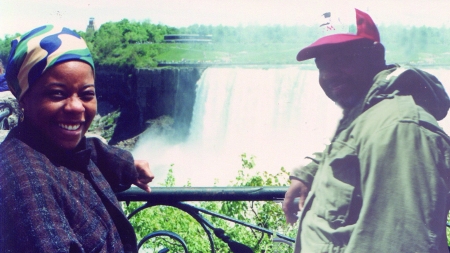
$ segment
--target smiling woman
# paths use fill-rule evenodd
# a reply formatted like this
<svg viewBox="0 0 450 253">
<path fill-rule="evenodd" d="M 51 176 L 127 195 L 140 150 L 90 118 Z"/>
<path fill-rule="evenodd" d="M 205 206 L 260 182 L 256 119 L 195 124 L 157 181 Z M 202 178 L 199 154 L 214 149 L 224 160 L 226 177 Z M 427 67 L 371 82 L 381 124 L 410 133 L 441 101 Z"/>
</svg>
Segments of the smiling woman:
<svg viewBox="0 0 450 253">
<path fill-rule="evenodd" d="M 76 33 L 69 29 L 49 25 L 34 29 L 13 41 L 6 71 L 6 78 L 10 89 L 19 102 L 23 112 L 22 120 L 16 128 L 12 129 L 0 147 L 0 252 L 137 252 L 136 237 L 115 196 L 115 192 L 126 190 L 133 184 L 149 192 L 147 184 L 154 178 L 146 161 L 135 161 L 129 152 L 103 144 L 99 139 L 84 137 L 96 113 L 97 103 L 95 92 L 95 69 L 89 49 L 83 39 Z"/>
<path fill-rule="evenodd" d="M 76 147 L 88 129 L 96 113 L 97 104 L 95 94 L 94 77 L 92 68 L 86 63 L 79 61 L 68 61 L 55 66 L 47 71 L 25 95 L 21 102 L 22 107 L 24 110 L 24 119 L 32 125 L 36 126 L 55 145 L 68 149 L 72 149 Z"/>
</svg>

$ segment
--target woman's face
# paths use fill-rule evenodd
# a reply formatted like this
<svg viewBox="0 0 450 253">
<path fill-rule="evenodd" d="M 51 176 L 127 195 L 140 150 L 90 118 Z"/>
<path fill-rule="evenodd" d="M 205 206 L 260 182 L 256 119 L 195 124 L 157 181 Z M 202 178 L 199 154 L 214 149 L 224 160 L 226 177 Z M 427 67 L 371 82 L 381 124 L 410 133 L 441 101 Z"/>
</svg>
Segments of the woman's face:
<svg viewBox="0 0 450 253">
<path fill-rule="evenodd" d="M 93 71 L 90 65 L 81 61 L 68 61 L 56 65 L 47 70 L 25 94 L 21 101 L 21 104 L 24 110 L 24 116 L 25 120 L 38 130 L 47 139 L 52 143 L 64 149 L 72 149 L 76 147 L 88 129 L 96 113 L 97 107 Z"/>
</svg>

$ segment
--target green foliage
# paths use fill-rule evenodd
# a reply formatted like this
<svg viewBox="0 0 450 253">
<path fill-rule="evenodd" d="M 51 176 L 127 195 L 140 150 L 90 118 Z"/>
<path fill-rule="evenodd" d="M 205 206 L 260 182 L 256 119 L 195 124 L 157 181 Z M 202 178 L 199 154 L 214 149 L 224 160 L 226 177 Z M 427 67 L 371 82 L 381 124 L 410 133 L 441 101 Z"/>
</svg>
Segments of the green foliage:
<svg viewBox="0 0 450 253">
<path fill-rule="evenodd" d="M 189 252 L 209 252 L 209 242 L 203 228 L 189 215 L 177 209 L 166 206 L 156 206 L 144 210 L 130 220 L 136 231 L 139 240 L 149 233 L 159 230 L 168 230 L 177 233 L 185 240 L 188 245 Z M 276 231 L 294 238 L 296 232 L 296 228 L 286 224 L 282 210 L 279 204 L 272 202 L 262 202 L 258 201 L 252 202 L 227 201 L 225 202 L 210 202 L 190 203 L 199 207 L 231 217 L 275 231 Z M 271 236 L 265 235 L 257 231 L 227 221 L 216 217 L 207 217 L 215 227 L 224 229 L 225 232 L 231 239 L 250 246 L 256 252 L 290 252 L 288 248 L 275 251 Z M 282 167 L 280 172 L 274 175 L 266 172 L 254 172 L 255 162 L 255 158 L 242 154 L 241 158 L 242 162 L 242 168 L 238 171 L 238 175 L 232 186 L 282 186 L 288 184 L 288 174 Z M 163 239 L 159 238 L 143 245 L 152 252 L 161 249 L 163 244 L 172 252 L 181 252 L 182 248 L 178 246 L 172 241 L 166 238 Z M 216 247 L 216 252 L 229 252 L 228 245 L 214 236 L 214 243 Z M 172 172 L 172 168 L 170 168 L 168 175 L 163 185 L 167 187 L 175 186 L 175 179 Z M 129 214 L 133 210 L 143 203 L 134 202 L 125 208 L 125 212 Z"/>
<path fill-rule="evenodd" d="M 146 209 L 140 212 L 130 220 L 136 232 L 138 240 L 140 240 L 149 233 L 162 230 L 166 230 L 174 232 L 178 234 L 186 241 L 191 252 L 203 252 L 203 249 L 209 248 L 209 243 L 205 233 L 204 234 L 203 229 L 198 222 L 188 214 L 172 207 L 159 205 L 151 208 Z M 152 252 L 156 252 L 166 246 L 171 252 L 182 252 L 182 247 L 166 237 L 159 237 L 145 244 L 142 246 Z M 175 185 L 175 180 L 172 168 L 171 168 L 165 181 L 163 186 L 170 187 Z M 144 203 L 134 202 L 124 208 L 126 214 L 130 214 L 136 208 Z"/>
<path fill-rule="evenodd" d="M 227 201 L 222 203 L 219 213 L 250 223 L 255 224 L 261 227 L 280 232 L 291 237 L 295 237 L 296 228 L 287 225 L 280 205 L 273 202 L 263 202 L 257 201 L 251 202 Z M 255 167 L 255 157 L 241 154 L 242 168 L 238 171 L 238 175 L 232 185 L 233 186 L 286 186 L 288 183 L 288 177 L 289 173 L 283 168 L 278 173 L 274 175 L 267 172 L 256 172 L 252 171 Z M 233 238 L 240 238 L 240 241 L 247 245 L 253 245 L 254 252 L 274 252 L 272 238 L 266 235 L 250 230 L 244 230 L 239 227 L 235 227 L 225 231 Z"/>
<path fill-rule="evenodd" d="M 95 32 L 93 36 L 84 35 L 86 40 L 91 49 L 95 62 L 104 65 L 113 65 L 121 67 L 125 66 L 140 67 L 149 67 L 156 66 L 155 56 L 161 53 L 161 47 L 160 43 L 163 39 L 164 34 L 166 34 L 173 29 L 162 25 L 154 25 L 147 21 L 142 22 L 131 22 L 126 19 L 116 22 L 108 22 L 104 24 Z"/>
<path fill-rule="evenodd" d="M 101 135 L 105 140 L 109 141 L 114 133 L 115 128 L 117 123 L 117 121 L 120 115 L 120 109 L 117 110 L 112 112 L 102 117 L 98 115 L 95 117 L 89 128 L 88 132 Z"/>
<path fill-rule="evenodd" d="M 298 64 L 294 57 L 300 49 L 309 44 L 321 35 L 320 30 L 313 26 L 289 26 L 275 25 L 265 26 L 255 25 L 231 27 L 231 26 L 192 25 L 188 27 L 175 28 L 159 24 L 153 24 L 148 21 L 137 22 L 124 19 L 118 22 L 109 22 L 102 24 L 98 30 L 93 33 L 79 32 L 85 39 L 92 52 L 96 64 L 105 65 L 114 65 L 120 67 L 129 67 L 144 68 L 158 66 L 158 61 L 167 62 L 184 62 L 182 61 L 213 63 L 254 64 Z M 414 65 L 427 64 L 450 65 L 450 51 L 447 45 L 450 38 L 450 27 L 409 27 L 397 25 L 380 25 L 378 28 L 381 35 L 381 40 L 386 49 L 386 59 L 389 64 L 394 62 Z M 165 34 L 189 34 L 212 35 L 213 42 L 204 44 L 192 43 L 181 44 L 175 43 L 164 43 L 163 39 Z M 9 53 L 11 40 L 19 35 L 19 34 L 0 40 L 0 59 L 5 62 Z"/>
<path fill-rule="evenodd" d="M 6 68 L 6 63 L 8 58 L 11 47 L 11 45 L 10 45 L 12 40 L 19 36 L 19 34 L 14 35 L 16 36 L 5 36 L 3 40 L 0 39 L 0 60 Z"/>
<path fill-rule="evenodd" d="M 447 240 L 449 247 L 450 245 L 450 229 L 448 226 L 446 229 Z M 450 222 L 450 212 L 447 217 L 447 222 Z"/>
</svg>

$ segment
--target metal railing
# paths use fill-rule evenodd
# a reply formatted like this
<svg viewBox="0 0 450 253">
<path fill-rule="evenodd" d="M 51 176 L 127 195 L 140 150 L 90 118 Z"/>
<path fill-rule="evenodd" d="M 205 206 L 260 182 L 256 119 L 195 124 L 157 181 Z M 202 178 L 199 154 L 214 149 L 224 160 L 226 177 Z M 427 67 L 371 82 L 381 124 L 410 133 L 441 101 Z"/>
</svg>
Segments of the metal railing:
<svg viewBox="0 0 450 253">
<path fill-rule="evenodd" d="M 215 248 L 213 240 L 213 234 L 227 244 L 232 252 L 237 252 L 242 253 L 253 252 L 251 248 L 229 238 L 221 228 L 217 228 L 208 220 L 201 213 L 219 218 L 254 229 L 270 236 L 276 235 L 273 241 L 279 243 L 284 243 L 289 245 L 293 245 L 294 239 L 281 234 L 256 225 L 247 223 L 221 214 L 185 203 L 187 201 L 278 201 L 284 198 L 287 187 L 152 187 L 152 192 L 148 193 L 136 187 L 133 187 L 128 190 L 117 194 L 118 200 L 126 202 L 137 201 L 146 203 L 133 211 L 128 217 L 130 219 L 144 209 L 159 205 L 165 205 L 174 207 L 187 213 L 191 216 L 201 225 L 208 237 L 211 252 L 215 252 Z M 139 249 L 146 242 L 152 238 L 160 236 L 167 236 L 178 242 L 183 248 L 185 252 L 188 252 L 187 244 L 182 237 L 175 233 L 170 231 L 154 231 L 141 239 L 138 245 Z M 447 227 L 450 227 L 450 222 L 447 222 Z M 162 252 L 168 252 L 163 250 Z"/>
<path fill-rule="evenodd" d="M 147 202 L 128 215 L 128 220 L 144 209 L 159 205 L 171 206 L 185 212 L 195 219 L 201 226 L 205 232 L 208 238 L 211 252 L 216 252 L 213 239 L 213 235 L 225 242 L 229 247 L 232 252 L 237 252 L 242 253 L 253 252 L 250 247 L 238 242 L 227 236 L 224 230 L 215 226 L 201 214 L 205 214 L 232 222 L 258 231 L 272 237 L 272 240 L 276 243 L 281 243 L 293 245 L 294 239 L 274 231 L 227 216 L 202 208 L 186 203 L 188 201 L 276 201 L 284 198 L 287 187 L 152 187 L 152 192 L 148 193 L 136 187 L 133 187 L 128 190 L 117 194 L 118 201 L 123 201 L 128 203 L 132 201 Z M 166 236 L 176 241 L 181 245 L 185 252 L 188 252 L 187 244 L 181 236 L 171 231 L 160 230 L 152 232 L 142 238 L 138 245 L 140 249 L 144 243 L 153 238 L 161 236 Z M 168 252 L 166 248 L 159 252 Z"/>
</svg>

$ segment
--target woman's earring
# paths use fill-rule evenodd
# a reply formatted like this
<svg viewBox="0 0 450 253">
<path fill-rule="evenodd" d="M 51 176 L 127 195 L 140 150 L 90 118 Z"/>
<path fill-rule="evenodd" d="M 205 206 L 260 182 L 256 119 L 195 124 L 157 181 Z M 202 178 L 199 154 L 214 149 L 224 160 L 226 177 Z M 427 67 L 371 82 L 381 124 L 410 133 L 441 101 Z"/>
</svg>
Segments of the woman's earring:
<svg viewBox="0 0 450 253">
<path fill-rule="evenodd" d="M 24 108 L 21 108 L 20 121 L 21 122 L 23 122 L 24 118 Z"/>
</svg>

